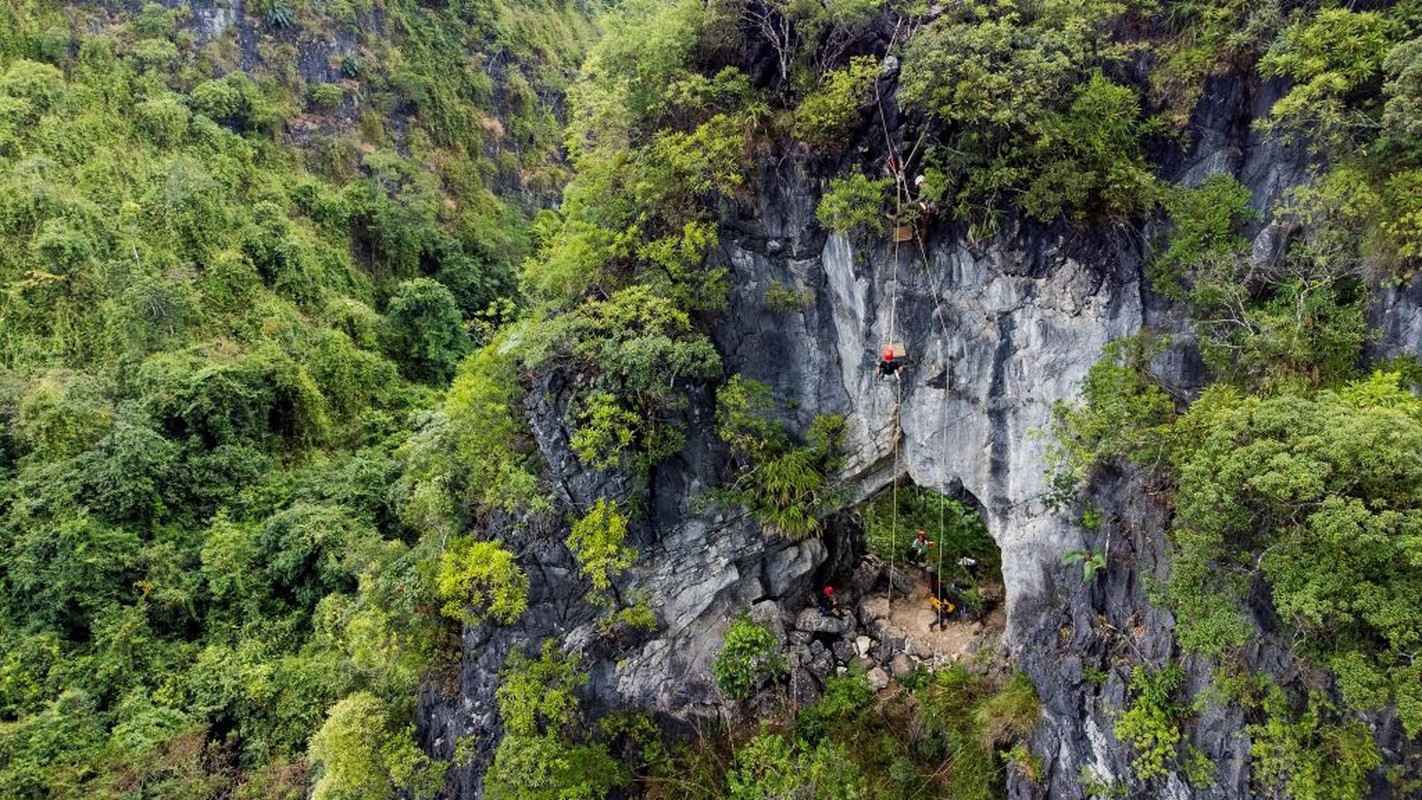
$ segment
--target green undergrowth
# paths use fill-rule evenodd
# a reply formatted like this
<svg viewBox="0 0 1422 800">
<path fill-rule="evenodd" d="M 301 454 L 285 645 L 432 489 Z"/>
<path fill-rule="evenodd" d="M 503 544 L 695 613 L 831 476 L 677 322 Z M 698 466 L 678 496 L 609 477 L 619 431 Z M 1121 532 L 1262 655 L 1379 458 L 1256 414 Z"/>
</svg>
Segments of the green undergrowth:
<svg viewBox="0 0 1422 800">
<path fill-rule="evenodd" d="M 645 777 L 639 778 L 641 796 L 650 800 L 679 797 L 689 800 L 720 800 L 791 796 L 827 800 L 878 798 L 950 797 L 965 800 L 988 800 L 1004 797 L 1007 770 L 1017 771 L 1030 781 L 1042 778 L 1041 765 L 1026 751 L 1025 742 L 1037 723 L 1040 706 L 1034 687 L 1019 673 L 998 682 L 956 665 L 935 674 L 917 676 L 913 688 L 899 687 L 889 693 L 874 693 L 864 672 L 856 667 L 827 681 L 825 694 L 817 703 L 763 722 L 758 730 L 727 736 L 707 736 L 684 745 L 650 754 Z"/>
<path fill-rule="evenodd" d="M 970 558 L 978 562 L 976 570 L 988 575 L 999 575 L 1001 570 L 1001 553 L 979 513 L 968 508 L 964 503 L 927 487 L 905 485 L 881 493 L 861 509 L 868 550 L 886 560 L 893 559 L 903 564 L 913 558 L 911 547 L 918 531 L 924 531 L 932 546 L 927 552 L 927 563 L 937 572 L 941 563 L 943 579 L 969 579 L 969 573 L 958 563 L 961 558 Z"/>
</svg>

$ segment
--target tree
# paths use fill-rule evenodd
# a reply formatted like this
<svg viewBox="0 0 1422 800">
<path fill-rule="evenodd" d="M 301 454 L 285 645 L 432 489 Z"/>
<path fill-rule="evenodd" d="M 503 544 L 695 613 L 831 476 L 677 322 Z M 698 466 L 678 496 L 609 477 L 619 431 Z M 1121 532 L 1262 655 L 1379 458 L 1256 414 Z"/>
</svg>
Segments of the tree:
<svg viewBox="0 0 1422 800">
<path fill-rule="evenodd" d="M 496 699 L 505 730 L 486 777 L 486 792 L 490 800 L 599 800 L 628 779 L 622 767 L 609 755 L 605 746 L 577 734 L 581 715 L 575 691 L 588 679 L 578 668 L 577 658 L 560 656 L 552 639 L 546 641 L 538 660 L 531 659 L 516 650 L 511 652 L 501 674 Z"/>
<path fill-rule="evenodd" d="M 1345 699 L 1355 708 L 1375 708 L 1394 703 L 1410 737 L 1422 732 L 1422 665 L 1414 656 L 1422 629 L 1422 479 L 1422 402 L 1399 384 L 1399 375 L 1380 373 L 1341 388 L 1308 394 L 1287 392 L 1267 397 L 1247 396 L 1222 386 L 1209 389 L 1175 425 L 1183 439 L 1171 449 L 1180 487 L 1176 495 L 1175 555 L 1169 593 L 1178 611 L 1178 637 L 1183 648 L 1213 654 L 1244 643 L 1246 634 L 1239 610 L 1254 577 L 1267 580 L 1280 621 L 1298 636 L 1311 656 L 1335 670 Z"/>
<path fill-rule="evenodd" d="M 433 279 L 419 278 L 399 283 L 385 310 L 388 323 L 386 351 L 400 366 L 402 373 L 409 379 L 443 385 L 452 377 L 459 362 L 470 348 L 469 338 L 455 298 L 448 288 Z"/>
<path fill-rule="evenodd" d="M 331 708 L 323 725 L 311 738 L 308 754 L 317 767 L 318 775 L 311 795 L 314 800 L 377 800 L 394 797 L 401 789 L 416 798 L 432 798 L 443 783 L 444 766 L 435 764 L 419 751 L 411 737 L 411 731 L 402 729 L 391 730 L 388 711 L 380 699 L 368 692 L 357 692 L 342 699 Z"/>
</svg>

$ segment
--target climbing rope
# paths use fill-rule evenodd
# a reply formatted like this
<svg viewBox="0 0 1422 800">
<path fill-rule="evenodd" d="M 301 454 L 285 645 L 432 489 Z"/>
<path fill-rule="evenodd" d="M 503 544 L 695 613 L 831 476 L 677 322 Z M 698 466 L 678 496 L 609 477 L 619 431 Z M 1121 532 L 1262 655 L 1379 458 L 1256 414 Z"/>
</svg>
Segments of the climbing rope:
<svg viewBox="0 0 1422 800">
<path fill-rule="evenodd" d="M 892 620 L 892 600 L 897 550 L 899 456 L 899 442 L 901 438 L 901 426 L 902 380 L 896 371 L 893 376 L 896 384 L 896 399 L 892 415 L 891 427 L 893 462 L 893 470 L 891 474 L 891 542 L 886 611 L 888 619 Z M 890 311 L 887 333 L 887 341 L 891 347 L 895 342 L 896 309 L 899 284 L 898 278 L 899 264 L 899 241 L 896 228 L 891 237 L 892 241 L 893 275 L 890 292 L 891 296 Z M 896 207 L 894 221 L 897 226 L 902 206 L 902 197 L 897 184 L 902 178 L 896 173 Z M 890 169 L 898 159 L 890 143 Z M 897 172 L 902 173 L 903 166 L 900 162 Z M 895 359 L 901 355 L 894 352 Z"/>
<path fill-rule="evenodd" d="M 889 155 L 888 167 L 895 183 L 895 209 L 893 220 L 895 227 L 891 236 L 892 242 L 893 274 L 890 292 L 890 310 L 887 329 L 887 345 L 896 344 L 897 304 L 899 285 L 900 251 L 899 227 L 902 221 L 903 204 L 908 191 L 908 185 L 905 177 L 908 160 L 912 159 L 924 140 L 922 135 L 906 158 L 900 159 L 889 132 L 877 81 L 875 85 L 875 104 Z M 887 611 L 891 618 L 893 583 L 897 557 L 899 451 L 901 432 L 902 381 L 896 371 L 894 375 L 897 386 L 891 426 L 892 434 L 893 469 L 891 495 L 891 541 Z M 897 39 L 898 25 L 893 36 Z M 895 352 L 896 359 L 902 355 Z"/>
<path fill-rule="evenodd" d="M 899 433 L 900 413 L 902 397 L 902 383 L 900 380 L 897 384 L 897 394 L 892 425 L 894 431 L 892 440 L 893 466 L 891 490 L 891 542 L 886 615 L 891 622 L 892 608 L 893 583 L 897 550 L 898 497 L 899 445 L 900 437 Z"/>
</svg>

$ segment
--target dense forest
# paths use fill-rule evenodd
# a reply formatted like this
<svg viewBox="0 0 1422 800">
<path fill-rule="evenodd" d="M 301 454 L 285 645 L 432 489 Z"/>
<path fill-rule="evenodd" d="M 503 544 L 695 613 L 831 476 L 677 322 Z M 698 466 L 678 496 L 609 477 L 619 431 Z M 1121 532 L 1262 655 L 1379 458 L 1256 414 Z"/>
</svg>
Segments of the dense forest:
<svg viewBox="0 0 1422 800">
<path fill-rule="evenodd" d="M 466 647 L 529 613 L 530 537 L 558 537 L 574 560 L 607 642 L 636 641 L 663 626 L 660 598 L 630 583 L 659 470 L 699 437 L 713 437 L 724 480 L 699 501 L 753 519 L 767 537 L 804 541 L 852 515 L 868 551 L 891 561 L 904 555 L 897 530 L 937 529 L 939 542 L 995 571 L 1002 556 L 970 500 L 914 486 L 865 498 L 846 479 L 846 421 L 729 370 L 713 334 L 735 277 L 720 245 L 780 161 L 796 160 L 824 187 L 814 213 L 823 235 L 863 244 L 925 231 L 978 248 L 1018 233 L 1139 241 L 1150 291 L 1181 323 L 1111 342 L 1047 430 L 1053 507 L 1092 542 L 1113 480 L 1135 475 L 1168 511 L 1169 572 L 1147 586 L 1152 604 L 1173 616 L 1176 648 L 1166 663 L 1112 664 L 1128 687 L 1110 734 L 1132 761 L 1128 779 L 1079 776 L 1079 797 L 1157 796 L 1168 773 L 1205 792 L 1217 769 L 1186 733 L 1208 703 L 1245 709 L 1253 796 L 1307 798 L 1416 797 L 1422 784 L 1422 350 L 1380 352 L 1368 315 L 1384 293 L 1415 280 L 1422 243 L 1422 4 L 1259 0 L 1009 0 L 947 4 L 862 0 L 627 0 L 594 6 L 559 0 L 255 0 L 160 4 L 2 0 L 0 27 L 0 797 L 453 797 L 455 770 L 475 770 L 485 798 L 992 798 L 1040 782 L 1055 754 L 1031 749 L 1039 692 L 1003 653 L 903 676 L 881 692 L 856 665 L 825 681 L 815 703 L 790 702 L 778 634 L 744 615 L 728 623 L 713 672 L 727 711 L 696 736 L 645 709 L 584 709 L 588 665 L 605 651 L 554 640 L 510 653 L 497 679 L 501 737 L 435 748 L 415 735 L 421 694 L 454 694 Z M 1311 178 L 1268 207 L 1226 170 L 1174 183 L 1210 87 L 1230 73 L 1279 92 L 1249 134 L 1305 152 Z M 624 488 L 576 510 L 560 502 L 528 419 L 553 373 L 576 386 L 559 419 L 573 457 Z M 1209 385 L 1181 388 L 1160 377 L 1161 353 L 1184 346 L 1198 357 Z M 1111 553 L 1091 546 L 1061 555 L 1067 574 L 1100 581 Z M 788 282 L 764 288 L 765 305 L 791 314 L 816 298 Z M 1288 663 L 1259 668 L 1251 642 L 1262 635 L 1287 644 Z M 1209 689 L 1185 692 L 1185 665 L 1209 665 Z M 711 420 L 690 413 L 700 392 L 715 396 Z M 1277 253 L 1256 252 L 1264 229 L 1277 231 Z"/>
</svg>

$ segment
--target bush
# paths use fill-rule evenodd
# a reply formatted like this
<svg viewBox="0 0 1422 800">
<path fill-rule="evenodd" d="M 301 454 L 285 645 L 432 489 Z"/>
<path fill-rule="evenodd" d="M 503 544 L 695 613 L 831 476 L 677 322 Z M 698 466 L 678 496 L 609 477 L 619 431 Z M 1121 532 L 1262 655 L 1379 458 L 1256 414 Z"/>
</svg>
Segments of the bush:
<svg viewBox="0 0 1422 800">
<path fill-rule="evenodd" d="M 1297 800 L 1358 800 L 1368 795 L 1370 773 L 1382 764 L 1382 756 L 1366 723 L 1360 720 L 1340 720 L 1331 705 L 1318 696 L 1311 697 L 1306 710 L 1296 722 L 1289 721 L 1293 715 L 1281 690 L 1274 686 L 1265 704 L 1268 715 L 1266 723 L 1247 726 L 1251 739 L 1251 777 L 1256 790 L 1267 795 L 1286 795 Z"/>
<path fill-rule="evenodd" d="M 605 593 L 612 589 L 614 579 L 631 566 L 636 557 L 636 551 L 626 546 L 627 518 L 621 513 L 617 502 L 599 498 L 592 508 L 572 525 L 567 545 L 582 567 L 583 574 L 589 578 L 596 592 Z"/>
<path fill-rule="evenodd" d="M 36 114 L 51 110 L 66 93 L 67 85 L 62 72 L 53 65 L 16 58 L 0 76 L 0 94 L 10 97 L 29 101 Z"/>
<path fill-rule="evenodd" d="M 848 67 L 830 72 L 823 77 L 819 88 L 807 96 L 795 111 L 794 135 L 818 152 L 829 153 L 845 147 L 858 126 L 862 109 L 869 100 L 869 91 L 879 74 L 879 66 L 876 59 L 867 55 L 852 58 Z"/>
<path fill-rule="evenodd" d="M 515 650 L 509 655 L 495 696 L 505 731 L 486 776 L 485 789 L 490 800 L 598 800 L 628 781 L 624 769 L 609 755 L 605 746 L 581 734 L 581 716 L 575 692 L 588 678 L 579 671 L 576 657 L 560 657 L 552 639 L 545 642 L 539 660 L 532 660 Z"/>
<path fill-rule="evenodd" d="M 269 106 L 258 87 L 245 73 L 237 72 L 218 79 L 206 81 L 195 86 L 191 94 L 193 110 L 217 122 L 234 128 L 239 131 L 260 132 L 272 132 L 279 121 L 276 111 Z"/>
<path fill-rule="evenodd" d="M 857 800 L 868 796 L 866 781 L 846 751 L 834 743 L 823 741 L 812 748 L 798 743 L 792 744 L 782 735 L 770 732 L 763 727 L 759 735 L 737 750 L 735 768 L 727 775 L 730 789 L 729 800 L 763 800 L 767 798 L 804 798 L 808 800 Z"/>
<path fill-rule="evenodd" d="M 785 660 L 778 652 L 779 645 L 773 633 L 767 628 L 752 622 L 747 617 L 739 617 L 731 623 L 726 633 L 723 645 L 713 664 L 713 673 L 717 686 L 728 698 L 743 700 L 762 683 L 782 678 L 788 669 Z"/>
<path fill-rule="evenodd" d="M 1294 82 L 1289 92 L 1277 101 L 1260 125 L 1267 130 L 1277 130 L 1290 134 L 1306 134 L 1313 144 L 1320 146 L 1340 146 L 1361 127 L 1370 128 L 1376 123 L 1350 106 L 1355 92 L 1374 81 L 1380 74 L 1396 33 L 1395 21 L 1379 12 L 1356 12 L 1346 8 L 1327 8 L 1298 20 L 1283 31 L 1259 63 L 1260 73 L 1266 77 L 1287 77 Z"/>
<path fill-rule="evenodd" d="M 166 147 L 174 146 L 186 136 L 192 112 L 174 95 L 162 95 L 141 102 L 135 108 L 140 120 L 140 125 L 156 144 Z"/>
<path fill-rule="evenodd" d="M 309 105 L 314 109 L 323 110 L 330 110 L 339 108 L 344 100 L 344 89 L 338 84 L 324 83 L 315 85 L 309 88 L 307 97 Z"/>
<path fill-rule="evenodd" d="M 871 179 L 863 174 L 856 172 L 844 178 L 832 179 L 829 191 L 822 198 L 816 210 L 816 214 L 821 223 L 840 234 L 848 234 L 858 229 L 881 234 L 886 228 L 885 215 L 887 208 L 888 193 L 893 186 L 892 178 Z"/>
<path fill-rule="evenodd" d="M 1177 762 L 1179 744 L 1183 737 L 1181 726 L 1184 710 L 1172 697 L 1184 679 L 1184 669 L 1174 664 L 1156 672 L 1139 665 L 1132 669 L 1131 686 L 1133 698 L 1129 707 L 1120 713 L 1112 730 L 1116 738 L 1129 746 L 1133 752 L 1132 767 L 1138 780 L 1145 781 L 1164 776 Z"/>
<path fill-rule="evenodd" d="M 794 446 L 787 433 L 773 415 L 775 410 L 766 385 L 736 375 L 718 392 L 716 417 L 718 435 L 728 444 L 732 458 L 740 465 L 740 474 L 728 496 L 750 507 L 766 529 L 793 538 L 802 538 L 816 532 L 821 518 L 832 511 L 837 501 L 830 481 L 840 462 L 838 451 L 844 428 L 844 420 L 836 416 L 820 416 L 813 421 L 805 445 Z"/>
<path fill-rule="evenodd" d="M 453 540 L 440 558 L 437 580 L 437 591 L 444 604 L 441 610 L 444 615 L 475 627 L 489 619 L 506 626 L 517 620 L 527 608 L 528 579 L 512 554 L 497 542 L 460 537 Z"/>
</svg>

